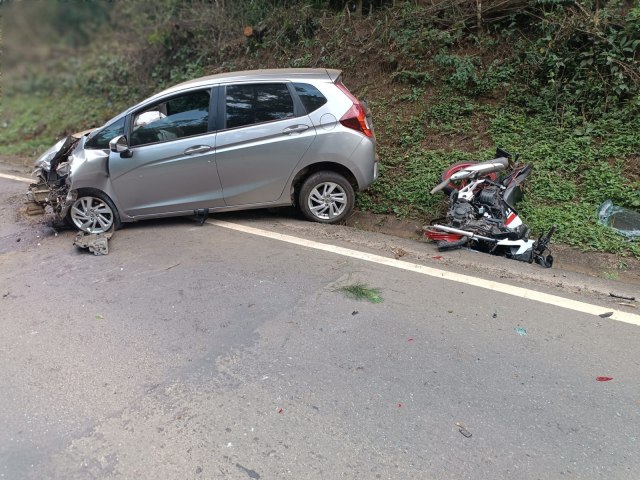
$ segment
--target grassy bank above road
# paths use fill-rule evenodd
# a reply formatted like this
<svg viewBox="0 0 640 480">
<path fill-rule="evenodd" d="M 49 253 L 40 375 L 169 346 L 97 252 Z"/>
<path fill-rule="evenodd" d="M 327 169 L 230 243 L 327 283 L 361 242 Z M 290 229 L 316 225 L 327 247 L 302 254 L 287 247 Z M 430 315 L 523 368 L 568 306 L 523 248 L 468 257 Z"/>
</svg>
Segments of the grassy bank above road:
<svg viewBox="0 0 640 480">
<path fill-rule="evenodd" d="M 59 31 L 60 45 L 37 58 L 38 49 L 20 52 L 25 36 L 8 25 L 4 32 L 8 51 L 15 46 L 17 58 L 8 55 L 1 108 L 0 143 L 3 153 L 35 156 L 64 135 L 99 125 L 124 108 L 169 85 L 205 74 L 252 68 L 322 67 L 343 69 L 346 83 L 357 96 L 370 100 L 382 163 L 379 181 L 357 198 L 359 209 L 427 220 L 443 215 L 444 197 L 427 194 L 447 165 L 461 160 L 490 160 L 497 146 L 519 154 L 535 167 L 520 212 L 535 234 L 557 224 L 556 240 L 581 249 L 640 256 L 640 247 L 598 225 L 597 208 L 605 199 L 632 209 L 640 209 L 640 110 L 639 83 L 640 9 L 624 2 L 546 2 L 534 1 L 484 2 L 486 10 L 479 29 L 475 12 L 467 13 L 465 3 L 452 0 L 441 2 L 364 2 L 364 14 L 341 8 L 341 2 L 252 0 L 224 7 L 208 2 L 117 0 L 113 9 L 128 21 L 124 30 L 115 15 L 87 16 L 100 24 L 83 30 L 83 41 L 67 37 L 68 27 Z M 22 17 L 38 21 L 39 10 L 26 9 Z M 50 2 L 51 19 L 65 2 Z M 247 39 L 241 33 L 248 24 L 258 33 Z M 76 14 L 80 15 L 92 1 L 77 5 Z M 47 30 L 41 36 L 51 43 L 55 37 Z M 13 11 L 3 5 L 5 15 Z"/>
</svg>

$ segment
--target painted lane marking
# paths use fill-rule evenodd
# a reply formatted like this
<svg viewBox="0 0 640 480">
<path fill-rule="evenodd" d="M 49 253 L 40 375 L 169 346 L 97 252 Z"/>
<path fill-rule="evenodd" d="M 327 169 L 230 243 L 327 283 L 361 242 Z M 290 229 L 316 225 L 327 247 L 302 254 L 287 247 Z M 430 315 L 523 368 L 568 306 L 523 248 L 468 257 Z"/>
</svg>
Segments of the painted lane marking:
<svg viewBox="0 0 640 480">
<path fill-rule="evenodd" d="M 228 229 L 281 241 L 301 246 L 375 263 L 434 277 L 466 284 L 485 289 L 580 312 L 598 316 L 606 312 L 613 312 L 609 319 L 640 326 L 640 315 L 569 299 L 520 287 L 438 269 L 378 255 L 327 244 L 292 236 L 219 220 L 207 220 L 208 224 Z"/>
<path fill-rule="evenodd" d="M 11 180 L 19 181 L 27 183 L 34 183 L 34 180 L 29 178 L 17 176 L 6 174 L 0 173 L 0 178 L 3 178 Z"/>
<path fill-rule="evenodd" d="M 640 326 L 640 315 L 625 312 L 569 299 L 524 288 L 447 271 L 382 256 L 331 245 L 278 233 L 218 220 L 206 220 L 209 224 L 225 228 L 281 241 L 384 265 L 430 276 L 466 284 L 503 293 L 514 296 L 598 316 L 608 311 L 612 311 L 613 315 L 609 319 Z M 33 183 L 32 179 L 0 173 L 1 178 L 29 183 Z"/>
</svg>

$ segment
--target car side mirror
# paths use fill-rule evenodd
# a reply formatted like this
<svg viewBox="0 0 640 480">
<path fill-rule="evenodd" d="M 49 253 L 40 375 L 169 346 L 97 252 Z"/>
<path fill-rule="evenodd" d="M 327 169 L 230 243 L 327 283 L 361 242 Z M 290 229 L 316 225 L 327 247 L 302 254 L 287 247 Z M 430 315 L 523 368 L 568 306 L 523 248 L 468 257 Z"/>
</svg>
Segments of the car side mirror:
<svg viewBox="0 0 640 480">
<path fill-rule="evenodd" d="M 116 153 L 120 153 L 120 157 L 127 158 L 131 157 L 132 153 L 129 149 L 128 141 L 125 135 L 121 135 L 112 139 L 109 144 L 110 151 Z"/>
</svg>

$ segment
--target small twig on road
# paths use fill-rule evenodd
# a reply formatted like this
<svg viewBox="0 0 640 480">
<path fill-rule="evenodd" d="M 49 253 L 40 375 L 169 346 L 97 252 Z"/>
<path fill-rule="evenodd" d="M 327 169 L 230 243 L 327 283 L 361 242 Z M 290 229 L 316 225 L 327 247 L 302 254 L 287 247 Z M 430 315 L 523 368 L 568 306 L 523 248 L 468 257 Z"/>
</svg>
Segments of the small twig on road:
<svg viewBox="0 0 640 480">
<path fill-rule="evenodd" d="M 630 303 L 620 302 L 619 305 L 620 305 L 633 308 L 637 308 L 635 304 Z"/>
</svg>

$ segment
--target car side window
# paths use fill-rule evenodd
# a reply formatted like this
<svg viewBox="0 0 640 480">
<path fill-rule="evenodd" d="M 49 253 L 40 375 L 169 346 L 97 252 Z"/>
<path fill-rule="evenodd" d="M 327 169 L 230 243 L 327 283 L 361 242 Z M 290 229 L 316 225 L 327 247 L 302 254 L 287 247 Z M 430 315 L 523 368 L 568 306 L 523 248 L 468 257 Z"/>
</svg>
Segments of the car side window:
<svg viewBox="0 0 640 480">
<path fill-rule="evenodd" d="M 316 110 L 326 104 L 328 100 L 326 98 L 315 86 L 303 83 L 295 83 L 294 86 L 296 92 L 303 104 L 307 112 L 310 113 Z"/>
<path fill-rule="evenodd" d="M 225 115 L 227 128 L 231 128 L 295 117 L 294 104 L 287 85 L 283 83 L 274 84 L 231 85 L 226 87 L 226 106 Z"/>
<path fill-rule="evenodd" d="M 124 128 L 125 118 L 123 117 L 118 120 L 104 127 L 103 129 L 90 134 L 85 144 L 85 148 L 90 149 L 109 149 L 109 141 L 116 137 L 124 134 Z"/>
<path fill-rule="evenodd" d="M 134 115 L 131 137 L 128 142 L 132 146 L 137 146 L 167 141 L 206 133 L 208 130 L 209 116 L 210 90 L 202 90 L 174 97 L 155 104 Z"/>
</svg>

